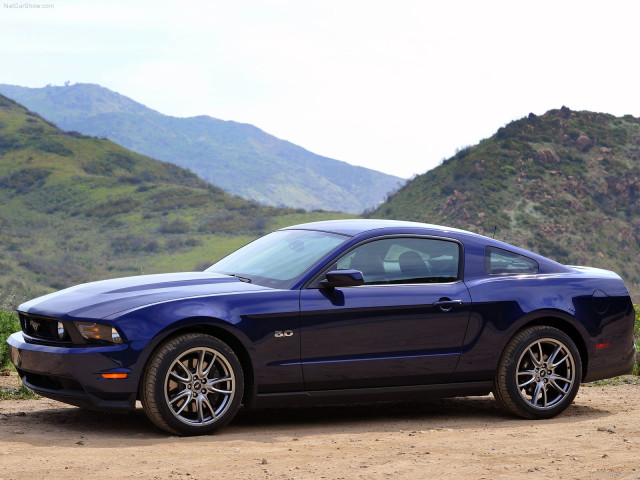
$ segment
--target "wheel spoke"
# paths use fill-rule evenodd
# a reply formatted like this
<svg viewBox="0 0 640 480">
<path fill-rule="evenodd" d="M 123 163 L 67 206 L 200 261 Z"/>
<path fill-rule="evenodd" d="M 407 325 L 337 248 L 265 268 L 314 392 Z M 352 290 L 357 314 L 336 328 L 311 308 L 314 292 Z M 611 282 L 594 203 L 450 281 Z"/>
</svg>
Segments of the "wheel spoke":
<svg viewBox="0 0 640 480">
<path fill-rule="evenodd" d="M 174 369 L 171 370 L 170 375 L 180 381 L 185 383 L 189 383 L 190 382 L 192 378 L 192 374 L 191 373 L 185 365 L 181 362 L 177 362 L 174 366 L 178 367 L 183 370 L 186 375 L 188 376 L 184 377 L 180 376 L 176 370 Z"/>
<path fill-rule="evenodd" d="M 541 383 L 537 383 L 534 393 L 532 396 L 531 401 L 530 403 L 534 406 L 538 406 L 538 397 L 540 396 L 540 392 L 542 388 L 542 384 Z"/>
<path fill-rule="evenodd" d="M 207 368 L 203 371 L 202 372 L 202 376 L 207 378 L 211 370 L 214 366 L 216 362 L 217 358 L 217 354 L 214 354 L 212 360 L 208 363 Z"/>
<path fill-rule="evenodd" d="M 554 374 L 548 376 L 549 380 L 552 381 L 560 381 L 571 384 L 573 383 L 573 379 L 571 378 L 565 377 L 554 373 Z"/>
<path fill-rule="evenodd" d="M 233 386 L 232 384 L 231 389 L 227 390 L 223 390 L 212 386 L 218 384 L 225 382 L 232 382 L 232 378 L 227 376 L 222 378 L 210 380 L 206 386 L 208 391 L 213 392 L 230 395 L 229 394 L 233 393 Z"/>
<path fill-rule="evenodd" d="M 188 390 L 184 390 L 170 401 L 170 402 L 172 406 L 173 405 L 178 402 L 178 401 L 186 398 L 186 399 L 180 408 L 174 412 L 176 415 L 180 415 L 183 410 L 188 406 L 192 399 L 192 396 L 190 391 Z"/>
<path fill-rule="evenodd" d="M 169 403 L 173 404 L 177 402 L 183 398 L 186 397 L 190 396 L 191 393 L 190 390 L 185 389 L 179 393 L 169 401 L 171 402 Z"/>
<path fill-rule="evenodd" d="M 528 371 L 518 372 L 517 376 L 524 376 L 526 375 L 531 377 L 523 383 L 519 384 L 518 383 L 518 388 L 522 388 L 530 384 L 535 381 L 535 372 L 531 370 L 526 370 Z"/>
<path fill-rule="evenodd" d="M 202 395 L 198 395 L 195 400 L 196 401 L 197 413 L 197 422 L 202 424 L 203 422 L 204 424 L 203 405 L 203 400 L 202 402 L 203 397 Z"/>
<path fill-rule="evenodd" d="M 547 360 L 547 364 L 553 366 L 555 358 L 557 355 L 562 349 L 562 345 L 557 345 L 556 347 Z"/>
<path fill-rule="evenodd" d="M 564 357 L 557 362 L 551 364 L 551 368 L 555 368 L 563 363 L 569 358 L 569 354 L 567 353 Z"/>
<path fill-rule="evenodd" d="M 573 383 L 571 379 L 559 376 L 560 375 L 552 375 L 548 377 L 551 385 L 560 392 L 565 393 L 570 388 Z M 564 389 L 558 385 L 557 381 L 563 382 L 567 385 Z"/>
<path fill-rule="evenodd" d="M 177 414 L 175 415 L 180 415 L 189 405 L 192 401 L 193 399 L 190 395 L 188 400 L 184 402 L 182 406 L 175 412 Z"/>
<path fill-rule="evenodd" d="M 202 395 L 202 403 L 208 408 L 211 413 L 212 418 L 216 419 L 216 414 L 215 410 L 211 404 L 207 396 L 206 395 Z"/>
<path fill-rule="evenodd" d="M 205 408 L 211 412 L 211 416 L 214 420 L 216 417 L 215 412 L 213 408 L 206 395 L 201 394 L 196 397 L 197 413 L 197 419 L 198 423 L 203 424 L 208 420 L 205 417 Z"/>
<path fill-rule="evenodd" d="M 542 353 L 540 350 L 540 360 L 538 360 L 533 352 L 533 346 L 527 350 L 527 352 L 531 360 L 536 367 L 540 367 L 542 363 L 541 361 L 542 357 Z"/>
<path fill-rule="evenodd" d="M 190 382 L 191 378 L 190 377 L 192 376 L 187 377 L 183 377 L 178 374 L 177 372 L 173 371 L 171 373 L 170 371 L 171 378 L 172 377 L 179 381 L 180 382 L 185 383 L 185 384 Z"/>
<path fill-rule="evenodd" d="M 205 360 L 205 357 L 206 351 L 203 349 L 199 351 L 198 360 L 196 366 L 196 374 L 200 377 L 204 377 L 205 375 L 203 372 L 203 368 Z"/>
</svg>

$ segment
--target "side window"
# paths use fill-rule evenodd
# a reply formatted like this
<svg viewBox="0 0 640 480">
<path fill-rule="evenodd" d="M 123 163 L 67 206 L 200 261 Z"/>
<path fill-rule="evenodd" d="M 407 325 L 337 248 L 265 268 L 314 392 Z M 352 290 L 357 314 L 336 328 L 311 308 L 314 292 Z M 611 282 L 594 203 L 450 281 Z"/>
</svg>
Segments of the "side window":
<svg viewBox="0 0 640 480">
<path fill-rule="evenodd" d="M 365 284 L 381 284 L 388 283 L 386 272 L 384 268 L 383 259 L 388 247 L 386 240 L 369 242 L 353 250 L 343 257 L 337 262 L 338 269 L 353 269 L 361 271 L 363 273 Z"/>
<path fill-rule="evenodd" d="M 459 244 L 452 241 L 412 237 L 400 237 L 378 240 L 366 243 L 356 248 L 342 257 L 337 262 L 337 269 L 354 269 L 362 272 L 365 280 L 365 284 L 388 284 L 439 283 L 456 281 L 458 277 L 460 250 Z"/>
<path fill-rule="evenodd" d="M 533 274 L 538 272 L 538 263 L 534 260 L 525 256 L 494 247 L 486 247 L 485 252 L 485 269 L 488 274 Z"/>
</svg>

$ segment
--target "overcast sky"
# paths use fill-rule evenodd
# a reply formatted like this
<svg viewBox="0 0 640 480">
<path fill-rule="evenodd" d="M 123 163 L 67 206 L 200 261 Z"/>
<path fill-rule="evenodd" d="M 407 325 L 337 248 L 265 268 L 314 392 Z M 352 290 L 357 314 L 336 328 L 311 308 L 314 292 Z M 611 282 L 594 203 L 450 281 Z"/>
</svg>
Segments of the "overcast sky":
<svg viewBox="0 0 640 480">
<path fill-rule="evenodd" d="M 576 110 L 589 110 L 640 117 L 640 38 L 637 25 L 640 20 L 640 3 L 634 0 L 582 1 L 509 1 L 327 0 L 209 1 L 129 0 L 4 0 L 0 7 L 0 82 L 33 87 L 81 82 L 97 83 L 168 115 L 181 116 L 205 115 L 252 124 L 280 138 L 291 141 L 315 153 L 405 177 L 430 170 L 458 149 L 492 135 L 500 127 L 531 112 L 538 114 L 565 105 Z"/>
</svg>

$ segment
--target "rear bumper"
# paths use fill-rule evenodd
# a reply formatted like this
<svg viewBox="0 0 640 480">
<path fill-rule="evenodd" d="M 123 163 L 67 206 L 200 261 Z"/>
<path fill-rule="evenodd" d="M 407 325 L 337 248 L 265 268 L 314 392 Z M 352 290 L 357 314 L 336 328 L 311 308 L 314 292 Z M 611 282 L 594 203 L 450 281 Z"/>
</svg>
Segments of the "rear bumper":
<svg viewBox="0 0 640 480">
<path fill-rule="evenodd" d="M 583 382 L 590 382 L 603 379 L 610 378 L 630 373 L 633 369 L 635 361 L 635 357 L 636 349 L 634 343 L 633 346 L 628 355 L 623 360 L 619 362 L 602 365 L 595 367 L 589 367 Z"/>
<path fill-rule="evenodd" d="M 102 410 L 134 408 L 137 394 L 137 379 L 132 375 L 125 379 L 104 379 L 101 374 L 115 371 L 131 373 L 127 368 L 123 368 L 122 362 L 117 359 L 128 347 L 124 345 L 101 347 L 79 348 L 70 348 L 27 343 L 21 331 L 10 336 L 7 340 L 11 350 L 11 358 L 25 386 L 42 396 L 77 406 Z"/>
</svg>

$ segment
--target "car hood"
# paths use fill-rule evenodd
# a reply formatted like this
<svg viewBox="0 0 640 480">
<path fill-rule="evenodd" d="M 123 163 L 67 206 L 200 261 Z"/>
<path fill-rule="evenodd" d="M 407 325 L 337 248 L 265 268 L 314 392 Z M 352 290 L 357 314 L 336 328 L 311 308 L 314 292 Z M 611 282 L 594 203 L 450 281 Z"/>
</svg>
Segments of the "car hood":
<svg viewBox="0 0 640 480">
<path fill-rule="evenodd" d="M 18 311 L 63 319 L 83 318 L 88 319 L 98 319 L 121 312 L 156 303 L 184 298 L 211 295 L 265 290 L 268 288 L 243 282 L 234 277 L 221 274 L 205 272 L 178 273 L 127 277 L 82 284 L 43 296 L 24 303 L 18 307 Z"/>
</svg>

